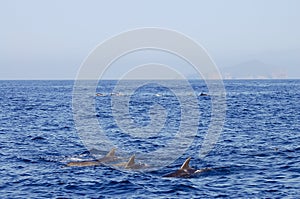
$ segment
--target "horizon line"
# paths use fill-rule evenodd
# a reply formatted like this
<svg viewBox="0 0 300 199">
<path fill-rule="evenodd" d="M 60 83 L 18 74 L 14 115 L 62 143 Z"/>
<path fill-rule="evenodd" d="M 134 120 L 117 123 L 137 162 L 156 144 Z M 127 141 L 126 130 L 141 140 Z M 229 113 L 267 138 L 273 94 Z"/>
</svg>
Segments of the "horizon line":
<svg viewBox="0 0 300 199">
<path fill-rule="evenodd" d="M 299 78 L 231 78 L 213 79 L 214 78 L 206 79 L 195 78 L 181 79 L 122 79 L 120 80 L 139 81 L 147 80 L 156 81 L 170 81 L 179 80 L 177 81 L 184 80 L 203 80 L 201 81 L 208 80 L 300 80 L 300 76 Z M 63 78 L 59 79 L 53 78 L 43 78 L 39 79 L 35 78 L 31 79 L 30 78 L 26 79 L 20 78 L 21 79 L 15 78 L 17 79 L 0 79 L 0 81 L 103 81 L 101 80 L 108 81 L 118 81 L 121 79 L 116 79 L 110 78 L 112 79 L 79 79 Z"/>
</svg>

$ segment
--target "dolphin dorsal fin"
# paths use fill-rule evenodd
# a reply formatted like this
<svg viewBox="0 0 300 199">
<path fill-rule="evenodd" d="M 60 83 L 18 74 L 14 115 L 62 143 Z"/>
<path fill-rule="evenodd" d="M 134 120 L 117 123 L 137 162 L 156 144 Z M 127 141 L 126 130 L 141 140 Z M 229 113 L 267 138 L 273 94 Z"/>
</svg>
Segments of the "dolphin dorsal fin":
<svg viewBox="0 0 300 199">
<path fill-rule="evenodd" d="M 132 155 L 127 163 L 126 162 L 125 168 L 131 167 L 132 166 L 135 164 L 135 155 Z"/>
<path fill-rule="evenodd" d="M 110 152 L 105 156 L 107 157 L 111 157 L 115 156 L 115 154 L 116 148 L 112 148 Z"/>
<path fill-rule="evenodd" d="M 189 165 L 189 164 L 191 157 L 189 157 L 189 159 L 188 157 L 182 165 L 180 169 L 182 170 L 190 168 Z"/>
</svg>

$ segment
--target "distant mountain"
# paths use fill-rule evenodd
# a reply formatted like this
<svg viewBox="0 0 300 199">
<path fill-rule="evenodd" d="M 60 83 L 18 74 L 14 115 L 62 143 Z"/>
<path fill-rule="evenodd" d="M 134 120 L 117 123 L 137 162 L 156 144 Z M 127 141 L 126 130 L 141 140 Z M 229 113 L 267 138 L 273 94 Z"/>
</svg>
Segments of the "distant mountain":
<svg viewBox="0 0 300 199">
<path fill-rule="evenodd" d="M 249 60 L 251 61 L 244 62 L 235 66 L 229 67 L 228 67 L 221 69 L 221 72 L 224 78 L 229 79 L 259 79 L 280 78 L 286 78 L 288 77 L 286 69 L 283 67 L 275 66 L 264 63 L 258 60 Z"/>
</svg>

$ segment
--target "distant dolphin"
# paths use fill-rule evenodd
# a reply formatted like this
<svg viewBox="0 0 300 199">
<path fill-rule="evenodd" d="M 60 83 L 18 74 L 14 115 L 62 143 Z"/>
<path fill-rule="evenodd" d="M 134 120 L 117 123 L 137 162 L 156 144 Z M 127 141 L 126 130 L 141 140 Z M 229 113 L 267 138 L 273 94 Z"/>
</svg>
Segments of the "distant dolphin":
<svg viewBox="0 0 300 199">
<path fill-rule="evenodd" d="M 189 164 L 191 157 L 190 157 L 185 160 L 185 161 L 182 165 L 180 169 L 174 172 L 165 175 L 162 177 L 171 177 L 186 178 L 190 177 L 196 174 L 212 170 L 211 168 L 207 168 L 201 169 L 198 170 L 190 167 Z"/>
<path fill-rule="evenodd" d="M 89 161 L 83 161 L 71 162 L 67 163 L 66 167 L 67 166 L 75 166 L 79 167 L 88 166 L 97 166 L 102 164 L 103 163 L 113 162 L 119 159 L 115 154 L 116 148 L 113 148 L 106 156 L 97 160 Z"/>
<path fill-rule="evenodd" d="M 132 155 L 129 160 L 130 161 L 116 164 L 112 165 L 114 166 L 121 167 L 127 169 L 139 169 L 148 168 L 149 166 L 145 164 L 139 163 L 135 163 L 135 155 Z"/>
</svg>

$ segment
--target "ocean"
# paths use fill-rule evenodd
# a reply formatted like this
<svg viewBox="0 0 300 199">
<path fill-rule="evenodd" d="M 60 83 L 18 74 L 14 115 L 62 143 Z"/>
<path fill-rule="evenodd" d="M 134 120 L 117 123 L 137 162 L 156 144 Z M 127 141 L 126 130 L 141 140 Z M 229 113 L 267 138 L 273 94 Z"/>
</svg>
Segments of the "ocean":
<svg viewBox="0 0 300 199">
<path fill-rule="evenodd" d="M 100 82 L 95 91 L 89 98 L 94 100 L 95 112 L 86 113 L 87 126 L 96 124 L 89 123 L 89 118 L 99 122 L 98 126 L 116 148 L 117 155 L 126 156 L 136 154 L 141 156 L 164 148 L 180 128 L 182 112 L 180 98 L 189 102 L 193 94 L 196 98 L 197 106 L 187 106 L 188 112 L 199 112 L 200 116 L 196 127 L 193 118 L 184 121 L 185 125 L 194 129 L 189 146 L 175 158 L 170 155 L 170 161 L 160 168 L 149 170 L 139 170 L 121 169 L 108 165 L 85 167 L 67 167 L 66 163 L 74 161 L 95 160 L 95 152 L 91 150 L 88 139 L 83 136 L 84 128 L 79 130 L 73 111 L 73 91 L 74 81 L 69 80 L 38 81 L 25 80 L 6 81 L 2 80 L 0 86 L 0 198 L 217 198 L 300 198 L 300 80 L 223 80 L 226 91 L 226 108 L 224 125 L 217 141 L 205 156 L 198 156 L 211 119 L 211 96 L 199 95 L 203 93 L 210 93 L 204 81 L 194 80 L 189 82 L 195 93 L 190 93 L 180 80 L 168 81 L 172 89 L 158 84 L 143 84 L 138 81 L 128 81 L 128 85 L 120 89 L 121 93 L 112 93 L 117 82 L 108 80 Z M 130 102 L 126 108 L 130 117 L 134 120 L 135 130 L 151 125 L 151 114 L 160 120 L 165 119 L 158 126 L 162 125 L 158 132 L 139 136 L 139 134 L 129 134 L 120 128 L 116 118 L 124 118 L 125 113 L 112 112 L 112 98 L 120 99 L 129 95 Z M 199 169 L 209 167 L 209 171 L 187 178 L 167 178 L 162 176 L 178 169 L 187 157 L 191 157 L 190 167 Z M 165 151 L 164 158 L 149 155 L 147 160 L 149 165 L 164 162 L 169 152 Z M 94 149 L 101 156 L 111 149 L 105 148 Z M 125 89 L 140 85 L 132 94 Z M 129 153 L 122 154 L 117 151 L 125 150 Z M 159 109 L 161 114 L 155 115 Z M 179 149 L 181 143 L 177 143 Z"/>
</svg>

